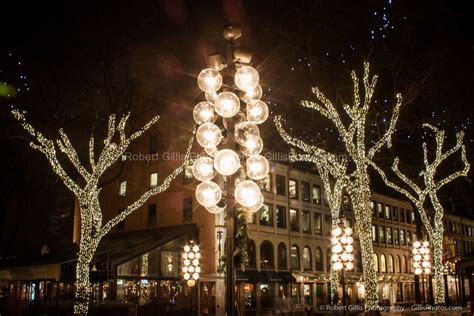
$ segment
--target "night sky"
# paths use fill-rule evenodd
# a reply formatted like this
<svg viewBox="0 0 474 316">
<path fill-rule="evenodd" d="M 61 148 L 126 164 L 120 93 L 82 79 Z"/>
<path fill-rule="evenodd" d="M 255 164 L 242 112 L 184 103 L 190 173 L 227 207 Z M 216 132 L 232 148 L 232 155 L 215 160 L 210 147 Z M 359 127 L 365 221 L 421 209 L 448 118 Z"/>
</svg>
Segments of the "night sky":
<svg viewBox="0 0 474 316">
<path fill-rule="evenodd" d="M 39 252 L 43 243 L 59 245 L 71 242 L 73 197 L 51 171 L 44 157 L 28 147 L 25 135 L 11 118 L 9 112 L 11 105 L 25 109 L 36 126 L 50 136 L 62 126 L 69 132 L 74 142 L 82 144 L 93 128 L 99 133 L 108 114 L 132 111 L 132 121 L 139 122 L 144 116 L 165 112 L 174 114 L 185 130 L 192 130 L 191 108 L 201 96 L 194 80 L 200 70 L 206 67 L 206 57 L 223 49 L 222 27 L 226 22 L 240 23 L 244 32 L 239 44 L 253 49 L 253 64 L 260 72 L 264 95 L 272 113 L 284 115 L 293 134 L 333 150 L 340 150 L 340 143 L 330 124 L 318 115 L 298 109 L 297 102 L 302 99 L 312 99 L 310 86 L 317 85 L 331 97 L 349 102 L 351 94 L 350 69 L 362 70 L 362 62 L 367 59 L 380 77 L 371 116 L 373 134 L 380 132 L 390 117 L 395 92 L 401 92 L 406 100 L 399 122 L 393 150 L 384 152 L 379 158 L 382 164 L 391 160 L 396 152 L 409 169 L 420 165 L 420 143 L 430 138 L 420 127 L 425 121 L 445 129 L 450 141 L 458 130 L 465 129 L 468 159 L 472 163 L 474 138 L 473 127 L 473 37 L 470 11 L 462 2 L 442 1 L 363 0 L 359 1 L 191 1 L 174 0 L 154 1 L 120 1 L 98 3 L 85 1 L 64 3 L 15 1 L 2 2 L 0 24 L 0 81 L 10 84 L 18 90 L 15 98 L 0 98 L 0 134 L 3 172 L 0 182 L 0 257 L 5 258 L 28 252 Z M 440 194 L 449 209 L 455 204 L 458 210 L 472 209 L 474 190 L 471 179 L 458 180 Z M 262 131 L 268 150 L 288 150 L 276 136 L 269 119 Z M 374 180 L 377 191 L 387 190 Z M 446 166 L 445 170 L 455 167 L 455 163 Z"/>
</svg>

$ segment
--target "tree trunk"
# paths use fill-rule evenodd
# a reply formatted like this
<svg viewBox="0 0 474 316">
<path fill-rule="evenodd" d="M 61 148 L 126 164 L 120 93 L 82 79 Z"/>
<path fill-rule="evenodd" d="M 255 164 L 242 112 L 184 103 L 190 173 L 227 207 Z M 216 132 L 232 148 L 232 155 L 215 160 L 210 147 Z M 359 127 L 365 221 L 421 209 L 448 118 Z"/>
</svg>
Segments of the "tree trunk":
<svg viewBox="0 0 474 316">
<path fill-rule="evenodd" d="M 350 191 L 351 198 L 353 202 L 357 232 L 360 242 L 362 257 L 363 272 L 365 287 L 365 310 L 368 311 L 378 308 L 377 281 L 377 276 L 375 268 L 373 245 L 371 233 L 372 231 L 372 213 L 370 205 L 370 198 L 371 196 L 368 176 L 359 174 L 358 177 Z"/>
<path fill-rule="evenodd" d="M 83 245 L 83 240 L 81 240 L 81 243 L 79 255 L 76 268 L 76 276 L 74 302 L 74 315 L 87 315 L 89 307 L 91 294 L 90 273 L 90 266 L 93 256 L 95 252 L 95 248 L 91 245 Z"/>
<path fill-rule="evenodd" d="M 438 238 L 432 238 L 433 248 L 434 266 L 435 282 L 434 301 L 436 305 L 441 305 L 445 304 L 445 291 L 444 286 L 443 275 L 444 267 L 442 261 L 443 247 L 442 238 L 438 236 Z M 437 235 L 440 232 L 436 232 Z M 442 237 L 442 231 L 441 234 Z"/>
</svg>

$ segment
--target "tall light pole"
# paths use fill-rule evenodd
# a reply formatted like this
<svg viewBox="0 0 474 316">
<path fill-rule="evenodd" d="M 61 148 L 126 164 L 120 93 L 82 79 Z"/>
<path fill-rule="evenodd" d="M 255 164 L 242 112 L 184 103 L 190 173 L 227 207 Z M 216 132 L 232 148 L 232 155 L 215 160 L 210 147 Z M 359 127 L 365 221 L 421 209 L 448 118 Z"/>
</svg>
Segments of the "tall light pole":
<svg viewBox="0 0 474 316">
<path fill-rule="evenodd" d="M 334 228 L 331 233 L 332 237 L 331 239 L 332 249 L 331 247 L 332 253 L 331 260 L 333 267 L 334 271 L 341 271 L 342 295 L 344 310 L 344 315 L 346 312 L 346 302 L 345 279 L 345 272 L 350 271 L 354 269 L 353 240 L 353 230 L 349 227 L 345 227 L 344 219 L 342 218 L 340 222 L 338 227 Z"/>
<path fill-rule="evenodd" d="M 263 149 L 263 144 L 258 126 L 268 118 L 268 107 L 261 99 L 262 89 L 259 83 L 259 74 L 250 64 L 250 54 L 243 49 L 236 47 L 236 41 L 241 35 L 240 27 L 236 25 L 228 25 L 224 29 L 223 35 L 228 42 L 225 59 L 220 55 L 214 55 L 209 58 L 209 67 L 201 71 L 197 79 L 199 88 L 205 93 L 206 100 L 197 104 L 193 112 L 194 121 L 199 125 L 196 134 L 197 142 L 203 147 L 206 154 L 196 160 L 193 166 L 193 176 L 201 182 L 196 188 L 196 200 L 211 213 L 226 211 L 226 242 L 225 246 L 226 260 L 226 316 L 233 316 L 235 303 L 235 285 L 234 248 L 235 212 L 237 208 L 256 213 L 263 206 L 264 198 L 257 183 L 268 175 L 269 164 L 266 158 L 260 154 Z"/>
<path fill-rule="evenodd" d="M 425 304 L 426 291 L 425 290 L 425 275 L 429 275 L 431 272 L 431 265 L 430 246 L 428 241 L 424 241 L 422 242 L 418 241 L 414 241 L 412 247 L 413 261 L 414 275 L 422 275 L 422 286 L 423 304 Z"/>
<path fill-rule="evenodd" d="M 200 260 L 201 256 L 199 246 L 194 243 L 194 241 L 190 241 L 189 244 L 184 245 L 184 251 L 182 255 L 183 261 L 183 266 L 182 270 L 184 275 L 183 276 L 186 281 L 190 289 L 189 296 L 190 294 L 190 309 L 191 315 L 194 315 L 194 310 L 192 297 L 193 295 L 193 288 L 196 284 L 199 279 L 199 275 L 201 271 Z"/>
</svg>

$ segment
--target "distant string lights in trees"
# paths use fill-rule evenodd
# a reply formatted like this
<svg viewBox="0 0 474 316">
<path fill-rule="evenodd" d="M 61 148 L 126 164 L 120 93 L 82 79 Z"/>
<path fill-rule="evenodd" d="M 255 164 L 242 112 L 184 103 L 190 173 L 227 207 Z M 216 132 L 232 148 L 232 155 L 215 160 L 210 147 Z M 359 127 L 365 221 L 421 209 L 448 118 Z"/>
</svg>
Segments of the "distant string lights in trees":
<svg viewBox="0 0 474 316">
<path fill-rule="evenodd" d="M 445 150 L 444 142 L 446 138 L 444 129 L 443 131 L 429 124 L 422 125 L 434 134 L 435 140 L 435 147 L 431 156 L 428 150 L 428 146 L 426 142 L 422 143 L 424 168 L 419 172 L 419 176 L 422 180 L 423 185 L 418 185 L 414 178 L 413 180 L 400 170 L 399 165 L 399 157 L 395 158 L 391 168 L 394 173 L 403 184 L 399 185 L 388 179 L 385 172 L 374 163 L 372 165 L 380 175 L 384 181 L 386 185 L 399 192 L 409 199 L 416 207 L 419 213 L 424 226 L 433 245 L 433 252 L 436 288 L 435 293 L 435 304 L 444 304 L 445 300 L 443 281 L 443 273 L 444 267 L 442 262 L 443 246 L 443 237 L 444 229 L 443 222 L 444 210 L 438 198 L 438 191 L 443 187 L 459 177 L 466 177 L 470 169 L 470 165 L 466 157 L 466 149 L 463 143 L 464 135 L 463 131 L 457 133 L 455 146 Z M 463 168 L 450 174 L 440 178 L 437 175 L 441 165 L 448 159 L 456 153 L 460 153 L 460 157 L 463 164 Z M 426 210 L 425 204 L 429 198 L 434 211 L 433 216 Z M 430 160 L 430 158 L 434 153 L 434 159 Z"/>
</svg>

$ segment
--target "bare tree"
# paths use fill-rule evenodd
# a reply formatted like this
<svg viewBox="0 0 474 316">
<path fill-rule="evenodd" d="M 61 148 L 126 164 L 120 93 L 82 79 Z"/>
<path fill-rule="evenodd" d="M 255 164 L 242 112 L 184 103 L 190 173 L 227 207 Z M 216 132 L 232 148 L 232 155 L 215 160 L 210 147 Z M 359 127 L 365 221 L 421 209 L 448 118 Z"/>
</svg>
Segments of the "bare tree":
<svg viewBox="0 0 474 316">
<path fill-rule="evenodd" d="M 424 124 L 423 126 L 432 130 L 435 134 L 436 147 L 434 150 L 434 159 L 430 162 L 427 143 L 422 143 L 424 168 L 418 173 L 422 179 L 423 185 L 418 185 L 416 181 L 412 179 L 400 170 L 399 165 L 399 157 L 395 158 L 391 168 L 397 177 L 403 184 L 399 185 L 388 179 L 384 171 L 371 161 L 371 164 L 383 179 L 387 186 L 399 192 L 409 199 L 416 207 L 420 215 L 422 221 L 433 245 L 434 264 L 435 272 L 435 304 L 445 304 L 445 297 L 442 274 L 444 269 L 442 261 L 443 247 L 443 235 L 444 229 L 443 222 L 444 210 L 438 198 L 438 191 L 444 186 L 459 177 L 466 177 L 468 173 L 470 166 L 467 160 L 465 147 L 463 143 L 464 133 L 460 132 L 456 134 L 456 143 L 452 148 L 444 150 L 445 132 L 429 124 Z M 462 170 L 456 171 L 438 180 L 437 173 L 441 164 L 457 152 L 460 152 L 462 161 L 464 166 Z M 431 217 L 425 207 L 425 203 L 429 199 L 435 213 Z"/>
<path fill-rule="evenodd" d="M 19 121 L 24 130 L 34 139 L 30 143 L 31 147 L 41 152 L 47 159 L 51 165 L 52 170 L 56 173 L 66 186 L 77 198 L 80 210 L 81 233 L 80 238 L 78 259 L 76 269 L 76 282 L 75 291 L 74 314 L 79 315 L 86 315 L 88 311 L 91 292 L 91 286 L 89 278 L 90 265 L 101 239 L 117 224 L 143 205 L 151 196 L 161 193 L 169 187 L 172 180 L 176 178 L 182 171 L 185 165 L 189 163 L 190 154 L 194 136 L 190 139 L 187 149 L 184 162 L 164 179 L 162 184 L 145 192 L 134 202 L 127 207 L 119 214 L 108 221 L 104 225 L 102 209 L 99 199 L 101 188 L 100 179 L 112 165 L 119 160 L 131 144 L 135 140 L 157 123 L 160 116 L 156 116 L 137 131 L 128 135 L 125 130 L 129 115 L 122 116 L 116 125 L 116 115 L 110 115 L 108 122 L 108 133 L 103 142 L 103 146 L 98 156 L 95 152 L 95 144 L 94 135 L 90 137 L 88 146 L 89 160 L 87 164 L 83 164 L 80 160 L 78 153 L 63 129 L 59 129 L 59 138 L 55 140 L 48 138 L 34 128 L 26 119 L 26 113 L 16 109 L 11 112 L 15 119 Z M 81 179 L 73 179 L 66 171 L 63 165 L 58 158 L 58 150 L 65 156 L 80 175 Z"/>
</svg>

